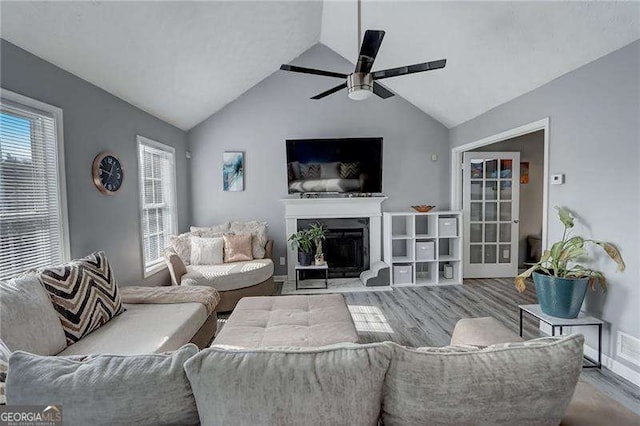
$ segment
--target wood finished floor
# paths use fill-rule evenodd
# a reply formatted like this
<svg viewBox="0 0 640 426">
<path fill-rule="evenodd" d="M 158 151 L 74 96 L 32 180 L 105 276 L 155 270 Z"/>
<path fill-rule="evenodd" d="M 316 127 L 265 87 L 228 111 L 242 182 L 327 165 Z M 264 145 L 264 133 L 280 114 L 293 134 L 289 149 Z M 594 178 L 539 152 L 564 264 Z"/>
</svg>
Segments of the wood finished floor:
<svg viewBox="0 0 640 426">
<path fill-rule="evenodd" d="M 426 346 L 444 346 L 449 344 L 452 331 L 458 320 L 465 318 L 492 316 L 517 333 L 519 322 L 518 304 L 537 303 L 532 284 L 522 295 L 514 289 L 512 279 L 467 279 L 462 286 L 422 287 L 408 287 L 398 288 L 391 292 L 361 292 L 343 293 L 357 327 L 362 343 L 389 341 L 413 347 Z M 582 378 L 636 413 L 640 415 L 640 388 L 603 368 L 600 372 L 594 369 L 583 370 Z M 525 315 L 524 330 L 524 338 L 529 339 L 542 336 L 537 321 Z M 276 292 L 280 292 L 281 282 Z"/>
</svg>

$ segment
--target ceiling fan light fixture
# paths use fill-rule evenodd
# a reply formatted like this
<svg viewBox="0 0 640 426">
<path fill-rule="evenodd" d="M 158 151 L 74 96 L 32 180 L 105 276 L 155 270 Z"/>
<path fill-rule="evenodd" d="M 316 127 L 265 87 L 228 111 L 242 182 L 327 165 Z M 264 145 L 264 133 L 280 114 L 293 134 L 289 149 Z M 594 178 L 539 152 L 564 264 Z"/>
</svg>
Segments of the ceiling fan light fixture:
<svg viewBox="0 0 640 426">
<path fill-rule="evenodd" d="M 351 73 L 347 78 L 348 97 L 353 100 L 365 100 L 373 96 L 373 79 L 370 73 Z"/>
</svg>

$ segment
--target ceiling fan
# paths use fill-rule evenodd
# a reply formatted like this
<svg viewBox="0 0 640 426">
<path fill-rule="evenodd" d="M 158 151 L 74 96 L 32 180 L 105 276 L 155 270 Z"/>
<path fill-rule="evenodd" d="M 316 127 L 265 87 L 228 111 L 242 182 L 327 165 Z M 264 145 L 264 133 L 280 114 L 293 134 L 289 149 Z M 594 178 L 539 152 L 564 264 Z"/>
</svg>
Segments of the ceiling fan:
<svg viewBox="0 0 640 426">
<path fill-rule="evenodd" d="M 345 79 L 344 82 L 311 98 L 315 100 L 322 99 L 347 87 L 349 98 L 355 100 L 365 100 L 374 94 L 385 99 L 395 95 L 376 81 L 378 80 L 410 74 L 444 68 L 446 64 L 446 59 L 444 59 L 372 72 L 372 67 L 385 35 L 385 31 L 379 30 L 367 30 L 364 35 L 360 49 L 358 60 L 354 72 L 350 74 L 346 74 L 285 64 L 281 65 L 280 70 Z M 360 1 L 358 1 L 358 35 L 360 35 L 361 16 Z"/>
</svg>

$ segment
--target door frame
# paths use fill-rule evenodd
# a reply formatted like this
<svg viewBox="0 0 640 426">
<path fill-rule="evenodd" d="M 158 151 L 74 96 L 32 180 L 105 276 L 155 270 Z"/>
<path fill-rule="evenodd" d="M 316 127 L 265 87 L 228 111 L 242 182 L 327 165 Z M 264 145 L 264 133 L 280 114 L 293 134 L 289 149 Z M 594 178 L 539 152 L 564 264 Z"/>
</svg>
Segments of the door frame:
<svg viewBox="0 0 640 426">
<path fill-rule="evenodd" d="M 463 183 L 462 176 L 462 157 L 464 152 L 495 143 L 541 130 L 543 130 L 544 144 L 543 188 L 542 241 L 542 246 L 543 250 L 547 249 L 548 235 L 548 209 L 549 187 L 549 127 L 550 122 L 549 117 L 548 117 L 514 128 L 471 142 L 452 148 L 451 153 L 451 207 L 455 210 L 462 210 L 462 187 Z"/>
</svg>

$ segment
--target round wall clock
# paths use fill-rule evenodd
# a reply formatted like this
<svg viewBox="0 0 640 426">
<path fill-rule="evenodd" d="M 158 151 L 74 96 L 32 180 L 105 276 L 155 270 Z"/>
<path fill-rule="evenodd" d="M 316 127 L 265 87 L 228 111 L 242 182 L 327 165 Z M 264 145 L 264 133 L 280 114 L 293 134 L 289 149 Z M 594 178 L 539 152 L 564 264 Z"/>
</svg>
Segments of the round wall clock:
<svg viewBox="0 0 640 426">
<path fill-rule="evenodd" d="M 92 167 L 93 180 L 97 189 L 104 194 L 111 195 L 115 194 L 121 187 L 124 179 L 124 174 L 120 160 L 112 154 L 106 152 L 102 152 L 95 157 Z"/>
</svg>

